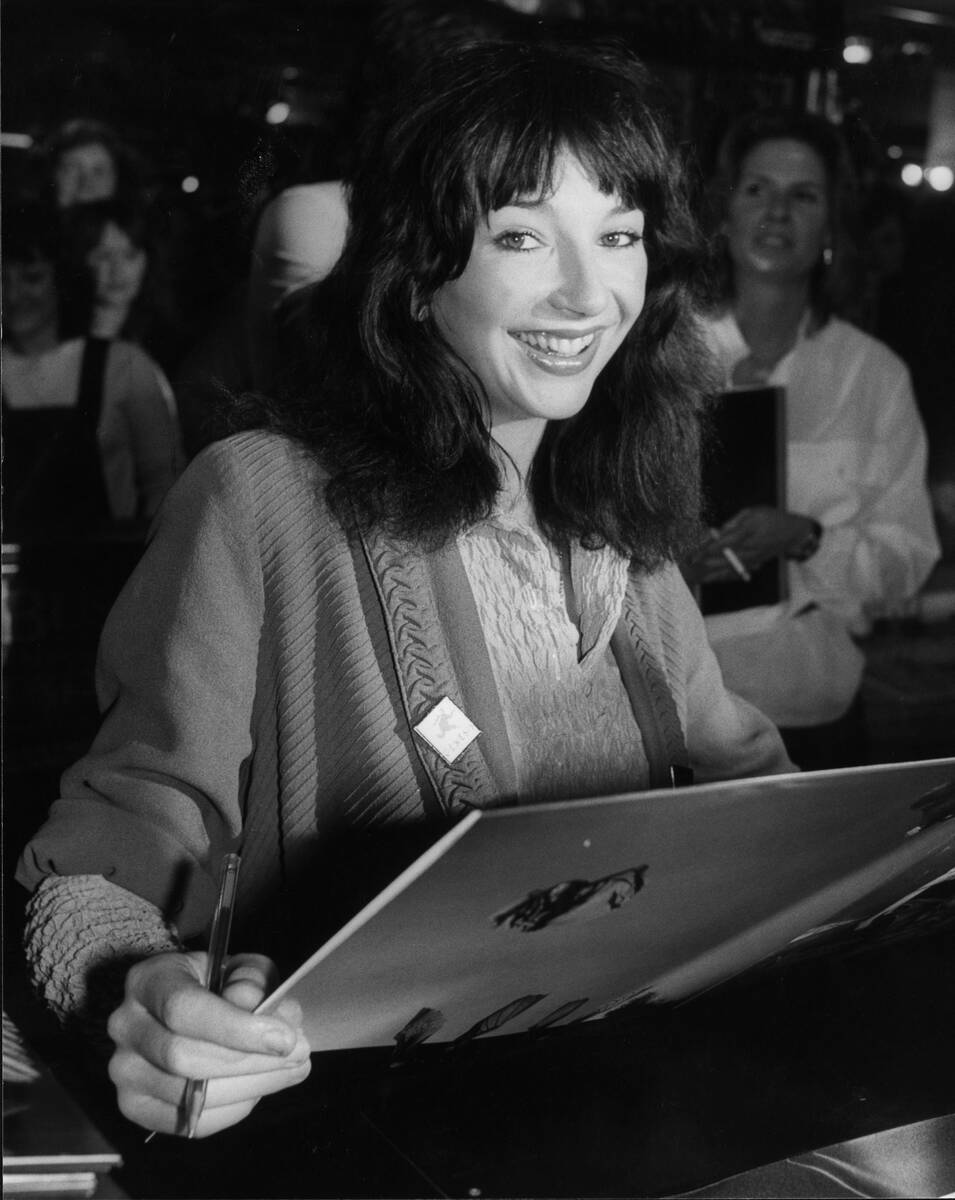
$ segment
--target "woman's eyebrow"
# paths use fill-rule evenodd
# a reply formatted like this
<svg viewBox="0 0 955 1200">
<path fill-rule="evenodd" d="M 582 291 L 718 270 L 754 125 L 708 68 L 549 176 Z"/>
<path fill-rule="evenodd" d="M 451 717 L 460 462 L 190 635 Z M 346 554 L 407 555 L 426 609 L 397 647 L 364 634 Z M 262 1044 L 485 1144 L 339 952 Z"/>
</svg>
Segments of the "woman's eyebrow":
<svg viewBox="0 0 955 1200">
<path fill-rule="evenodd" d="M 550 207 L 550 197 L 533 199 L 525 199 L 517 198 L 502 205 L 498 208 L 490 210 L 489 216 L 495 212 L 500 212 L 510 208 L 515 208 L 527 210 L 535 210 L 546 209 Z M 634 213 L 643 212 L 639 205 L 631 205 L 621 202 L 608 209 L 606 217 L 612 217 Z"/>
</svg>

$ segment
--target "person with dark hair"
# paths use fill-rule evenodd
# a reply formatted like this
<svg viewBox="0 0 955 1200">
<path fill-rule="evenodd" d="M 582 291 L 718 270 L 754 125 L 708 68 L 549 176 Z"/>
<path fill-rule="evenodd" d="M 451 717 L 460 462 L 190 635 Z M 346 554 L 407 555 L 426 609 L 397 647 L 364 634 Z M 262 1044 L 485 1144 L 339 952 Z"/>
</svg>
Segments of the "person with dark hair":
<svg viewBox="0 0 955 1200">
<path fill-rule="evenodd" d="M 144 169 L 136 153 L 110 125 L 91 118 L 72 118 L 56 128 L 44 142 L 41 148 L 47 162 L 53 201 L 59 209 L 66 209 L 74 205 L 118 197 L 132 199 L 142 197 Z"/>
<path fill-rule="evenodd" d="M 552 27 L 555 18 L 568 16 L 564 4 L 519 3 L 514 0 L 381 0 L 371 20 L 361 59 L 352 74 L 345 105 L 347 117 L 340 140 L 344 146 L 342 172 L 348 175 L 351 161 L 368 135 L 367 127 L 388 113 L 391 98 L 418 66 L 467 45 L 495 40 L 532 41 Z M 253 385 L 266 390 L 272 383 L 274 318 L 281 302 L 297 289 L 326 277 L 338 259 L 346 240 L 348 217 L 344 178 L 291 185 L 273 198 L 260 215 L 251 254 L 247 315 Z"/>
<path fill-rule="evenodd" d="M 470 48 L 431 64 L 410 80 L 349 179 L 350 233 L 339 265 L 311 297 L 311 339 L 281 394 L 244 429 L 201 453 L 169 496 L 146 553 L 107 622 L 98 663 L 105 722 L 88 755 L 62 777 L 62 796 L 20 860 L 19 879 L 30 888 L 26 949 L 37 985 L 63 1019 L 95 1020 L 99 1004 L 111 1008 L 112 1074 L 126 1116 L 154 1130 L 177 1131 L 185 1077 L 209 1078 L 200 1137 L 239 1121 L 262 1096 L 298 1083 L 310 1067 L 296 1007 L 254 1015 L 275 969 L 258 955 L 233 955 L 223 998 L 200 986 L 206 955 L 190 949 L 211 915 L 219 857 L 241 845 L 244 875 L 235 938 L 293 962 L 307 949 L 328 898 L 320 889 L 330 876 L 356 881 L 362 870 L 342 874 L 343 843 L 369 847 L 394 827 L 438 835 L 469 809 L 665 786 L 690 768 L 701 781 L 792 770 L 775 728 L 724 688 L 697 609 L 673 559 L 698 532 L 697 429 L 707 370 L 692 298 L 701 248 L 677 157 L 647 101 L 644 71 L 624 49 L 502 45 Z M 126 977 L 121 1002 L 107 983 Z"/>
<path fill-rule="evenodd" d="M 719 154 L 717 193 L 723 269 L 720 304 L 707 329 L 727 387 L 770 385 L 786 390 L 786 508 L 750 507 L 733 516 L 706 546 L 691 571 L 702 582 L 730 577 L 726 548 L 751 572 L 774 558 L 786 560 L 790 597 L 782 603 L 708 617 L 707 630 L 729 687 L 758 706 L 782 728 L 790 754 L 802 768 L 853 765 L 868 761 L 859 695 L 864 659 L 854 639 L 870 630 L 872 620 L 914 594 L 927 577 L 939 553 L 925 480 L 926 442 L 906 367 L 890 349 L 839 316 L 858 299 L 851 229 L 854 187 L 851 163 L 838 129 L 816 115 L 765 110 L 744 116 L 729 129 Z"/>
<path fill-rule="evenodd" d="M 119 338 L 139 344 L 168 371 L 176 364 L 183 339 L 179 330 L 154 217 L 144 204 L 114 199 L 74 205 L 62 214 L 64 328 L 68 332 L 107 339 Z"/>
<path fill-rule="evenodd" d="M 139 348 L 126 341 L 110 341 L 66 328 L 63 316 L 63 250 L 56 213 L 42 206 L 14 206 L 3 209 L 3 339 L 4 507 L 5 536 L 10 540 L 85 535 L 114 523 L 151 519 L 182 466 L 172 391 L 158 366 Z"/>
</svg>

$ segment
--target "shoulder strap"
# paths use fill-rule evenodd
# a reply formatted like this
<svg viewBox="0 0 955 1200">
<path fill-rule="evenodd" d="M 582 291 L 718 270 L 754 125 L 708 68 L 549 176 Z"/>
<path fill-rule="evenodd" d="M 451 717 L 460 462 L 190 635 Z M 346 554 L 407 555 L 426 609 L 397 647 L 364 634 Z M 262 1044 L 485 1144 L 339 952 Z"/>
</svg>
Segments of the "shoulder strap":
<svg viewBox="0 0 955 1200">
<path fill-rule="evenodd" d="M 77 406 L 76 410 L 87 431 L 95 435 L 99 422 L 103 400 L 106 362 L 110 346 L 108 339 L 89 337 L 85 339 L 81 365 Z"/>
<path fill-rule="evenodd" d="M 674 702 L 667 686 L 651 687 L 645 669 L 629 635 L 625 622 L 621 617 L 611 639 L 611 647 L 639 729 L 641 733 L 648 762 L 651 788 L 670 788 L 692 784 L 693 777 Z"/>
</svg>

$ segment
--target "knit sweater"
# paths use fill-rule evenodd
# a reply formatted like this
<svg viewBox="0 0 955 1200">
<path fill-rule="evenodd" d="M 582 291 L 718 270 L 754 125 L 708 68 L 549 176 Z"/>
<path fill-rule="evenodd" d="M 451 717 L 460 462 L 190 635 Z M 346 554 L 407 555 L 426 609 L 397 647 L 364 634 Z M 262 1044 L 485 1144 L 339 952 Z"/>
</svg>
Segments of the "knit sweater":
<svg viewBox="0 0 955 1200">
<path fill-rule="evenodd" d="M 215 444 L 196 460 L 167 498 L 146 553 L 110 616 L 101 642 L 96 681 L 104 722 L 88 754 L 63 775 L 61 797 L 21 858 L 18 877 L 31 890 L 50 878 L 42 893 L 47 909 L 59 877 L 100 876 L 150 903 L 188 939 L 205 929 L 213 906 L 215 865 L 223 852 L 241 845 L 244 858 L 240 912 L 268 916 L 271 930 L 287 928 L 297 910 L 293 901 L 327 865 L 320 852 L 339 838 L 411 822 L 447 825 L 469 808 L 520 802 L 511 747 L 473 597 L 455 545 L 430 554 L 378 532 L 348 538 L 325 504 L 323 474 L 308 451 L 277 435 L 250 433 Z M 670 567 L 653 574 L 632 572 L 613 645 L 631 698 L 634 674 L 653 702 L 664 760 L 690 762 L 699 781 L 791 770 L 775 729 L 761 714 L 725 690 L 696 608 L 677 570 Z M 479 727 L 481 735 L 449 764 L 413 731 L 445 695 Z M 79 912 L 69 931 L 33 913 L 33 961 L 50 960 L 53 939 L 89 940 Z"/>
</svg>

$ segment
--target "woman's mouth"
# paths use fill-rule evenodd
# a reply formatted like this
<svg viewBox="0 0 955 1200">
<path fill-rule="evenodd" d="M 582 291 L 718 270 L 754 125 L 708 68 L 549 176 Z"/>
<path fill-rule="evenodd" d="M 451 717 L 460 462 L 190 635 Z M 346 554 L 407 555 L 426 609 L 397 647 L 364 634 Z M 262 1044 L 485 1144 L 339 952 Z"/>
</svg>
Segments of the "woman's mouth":
<svg viewBox="0 0 955 1200">
<path fill-rule="evenodd" d="M 756 236 L 755 242 L 759 247 L 767 249 L 787 249 L 791 248 L 792 242 L 791 238 L 785 234 L 762 232 Z"/>
<path fill-rule="evenodd" d="M 511 335 L 520 345 L 530 360 L 545 370 L 561 375 L 574 374 L 588 367 L 596 352 L 602 330 L 593 330 L 578 336 L 570 337 L 542 331 L 512 331 Z"/>
</svg>

